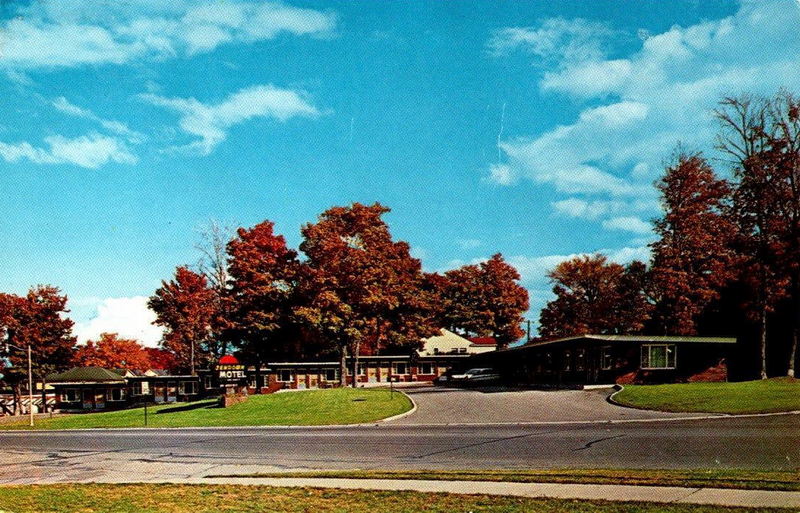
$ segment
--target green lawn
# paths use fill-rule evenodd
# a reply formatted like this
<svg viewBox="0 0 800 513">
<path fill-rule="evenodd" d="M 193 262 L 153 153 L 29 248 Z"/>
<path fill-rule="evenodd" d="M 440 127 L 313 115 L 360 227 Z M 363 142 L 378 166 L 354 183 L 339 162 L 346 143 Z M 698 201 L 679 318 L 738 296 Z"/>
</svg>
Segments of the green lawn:
<svg viewBox="0 0 800 513">
<path fill-rule="evenodd" d="M 776 379 L 729 383 L 697 383 L 654 385 L 626 385 L 622 391 L 614 396 L 614 400 L 624 405 L 639 408 L 676 412 L 743 413 L 762 413 L 795 411 L 800 410 L 800 380 L 787 378 L 774 378 Z"/>
<path fill-rule="evenodd" d="M 222 426 L 297 425 L 313 425 L 346 424 L 372 422 L 411 410 L 412 404 L 406 395 L 396 391 L 392 393 L 387 389 L 367 389 L 335 388 L 264 395 L 253 395 L 245 402 L 226 408 L 218 408 L 215 400 L 209 400 L 148 407 L 148 427 L 197 427 Z M 37 421 L 35 429 L 119 428 L 144 426 L 144 412 L 142 408 L 110 412 L 67 415 Z M 0 429 L 29 429 L 26 418 L 21 418 L 19 422 L 10 424 L 0 424 Z"/>
<path fill-rule="evenodd" d="M 213 476 L 207 477 L 303 477 L 361 479 L 405 479 L 490 481 L 536 483 L 619 484 L 649 486 L 667 486 L 767 490 L 800 491 L 800 471 L 762 471 L 731 469 L 691 470 L 591 469 L 568 469 L 546 470 L 516 469 L 514 470 L 367 470 L 311 471 L 280 473 L 260 473 L 247 475 Z"/>
<path fill-rule="evenodd" d="M 252 486 L 170 485 L 139 484 L 135 485 L 89 485 L 60 485 L 0 487 L 0 510 L 16 513 L 215 513 L 219 512 L 354 513 L 415 513 L 419 512 L 448 513 L 468 512 L 537 513 L 736 513 L 748 511 L 773 512 L 787 512 L 791 510 L 732 508 L 709 506 L 629 502 L 541 499 L 395 491 L 369 491 L 304 488 L 287 488 Z"/>
</svg>

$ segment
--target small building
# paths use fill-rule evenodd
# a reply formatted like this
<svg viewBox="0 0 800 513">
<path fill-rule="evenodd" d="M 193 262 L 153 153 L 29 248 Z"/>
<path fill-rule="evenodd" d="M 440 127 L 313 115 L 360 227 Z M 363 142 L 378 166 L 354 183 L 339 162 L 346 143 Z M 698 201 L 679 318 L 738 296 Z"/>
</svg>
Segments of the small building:
<svg viewBox="0 0 800 513">
<path fill-rule="evenodd" d="M 126 379 L 118 373 L 99 367 L 94 366 L 74 368 L 64 372 L 48 376 L 48 380 L 55 390 L 57 400 L 56 407 L 58 411 L 71 412 L 90 411 L 122 408 L 126 406 L 128 397 Z"/>
<path fill-rule="evenodd" d="M 48 380 L 55 390 L 56 398 L 56 410 L 66 412 L 76 412 L 121 409 L 146 402 L 165 403 L 198 399 L 202 395 L 198 376 L 180 375 L 170 375 L 160 370 L 149 370 L 144 372 L 125 370 L 110 370 L 95 366 L 74 368 L 65 372 L 48 376 Z"/>
<path fill-rule="evenodd" d="M 736 342 L 735 338 L 672 336 L 620 335 L 594 335 L 589 334 L 554 340 L 530 343 L 522 346 L 471 356 L 462 367 L 491 367 L 498 371 L 506 382 L 522 384 L 560 386 L 578 386 L 588 384 L 603 384 L 664 383 L 702 381 L 727 381 L 727 359 Z"/>
</svg>

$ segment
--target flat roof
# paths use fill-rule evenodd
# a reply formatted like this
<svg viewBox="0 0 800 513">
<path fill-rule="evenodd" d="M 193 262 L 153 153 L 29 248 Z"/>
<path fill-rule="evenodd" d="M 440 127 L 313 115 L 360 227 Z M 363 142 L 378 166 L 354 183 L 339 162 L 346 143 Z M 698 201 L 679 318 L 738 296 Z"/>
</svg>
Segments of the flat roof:
<svg viewBox="0 0 800 513">
<path fill-rule="evenodd" d="M 516 351 L 521 350 L 580 340 L 595 340 L 603 342 L 666 343 L 721 344 L 735 344 L 738 339 L 731 337 L 715 337 L 656 335 L 615 335 L 586 334 L 569 337 L 567 337 L 546 341 L 534 342 L 520 346 L 497 351 L 498 352 Z"/>
</svg>

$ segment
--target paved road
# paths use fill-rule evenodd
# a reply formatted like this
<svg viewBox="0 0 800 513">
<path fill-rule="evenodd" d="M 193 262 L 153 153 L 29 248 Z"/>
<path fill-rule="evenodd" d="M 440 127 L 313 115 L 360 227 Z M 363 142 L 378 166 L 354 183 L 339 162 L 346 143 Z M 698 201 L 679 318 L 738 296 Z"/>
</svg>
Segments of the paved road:
<svg viewBox="0 0 800 513">
<path fill-rule="evenodd" d="M 695 416 L 690 414 L 680 414 L 622 408 L 605 401 L 612 392 L 611 388 L 591 390 L 510 390 L 498 387 L 481 389 L 464 389 L 426 386 L 404 389 L 417 403 L 418 409 L 414 414 L 391 423 L 400 424 L 510 423 L 596 421 L 636 419 L 657 419 Z"/>
<path fill-rule="evenodd" d="M 85 432 L 8 432 L 0 434 L 0 483 L 21 482 L 81 481 L 103 479 L 128 481 L 251 472 L 256 470 L 378 468 L 491 468 L 618 467 L 641 468 L 705 468 L 726 467 L 792 469 L 800 465 L 800 415 L 783 416 L 629 422 L 602 424 L 447 426 L 402 426 L 384 425 L 334 428 L 266 428 L 167 430 L 109 430 Z"/>
</svg>

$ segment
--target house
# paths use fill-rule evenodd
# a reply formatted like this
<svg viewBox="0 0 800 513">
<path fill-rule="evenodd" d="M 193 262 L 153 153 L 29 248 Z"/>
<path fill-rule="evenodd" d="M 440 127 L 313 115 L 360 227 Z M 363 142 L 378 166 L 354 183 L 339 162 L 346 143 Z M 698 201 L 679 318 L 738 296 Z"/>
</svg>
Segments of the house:
<svg viewBox="0 0 800 513">
<path fill-rule="evenodd" d="M 727 381 L 727 359 L 736 342 L 735 338 L 671 336 L 623 335 L 597 335 L 587 334 L 554 340 L 535 342 L 521 346 L 472 356 L 465 363 L 464 367 L 491 367 L 497 370 L 506 382 L 537 385 L 574 386 L 597 384 L 663 383 L 701 381 Z"/>
<path fill-rule="evenodd" d="M 75 412 L 119 409 L 145 402 L 163 403 L 192 400 L 201 397 L 200 381 L 197 376 L 181 375 L 172 375 L 160 370 L 150 370 L 143 372 L 127 370 L 111 370 L 98 367 L 77 367 L 65 372 L 48 376 L 48 380 L 55 390 L 56 396 L 56 409 L 65 412 Z"/>
</svg>

